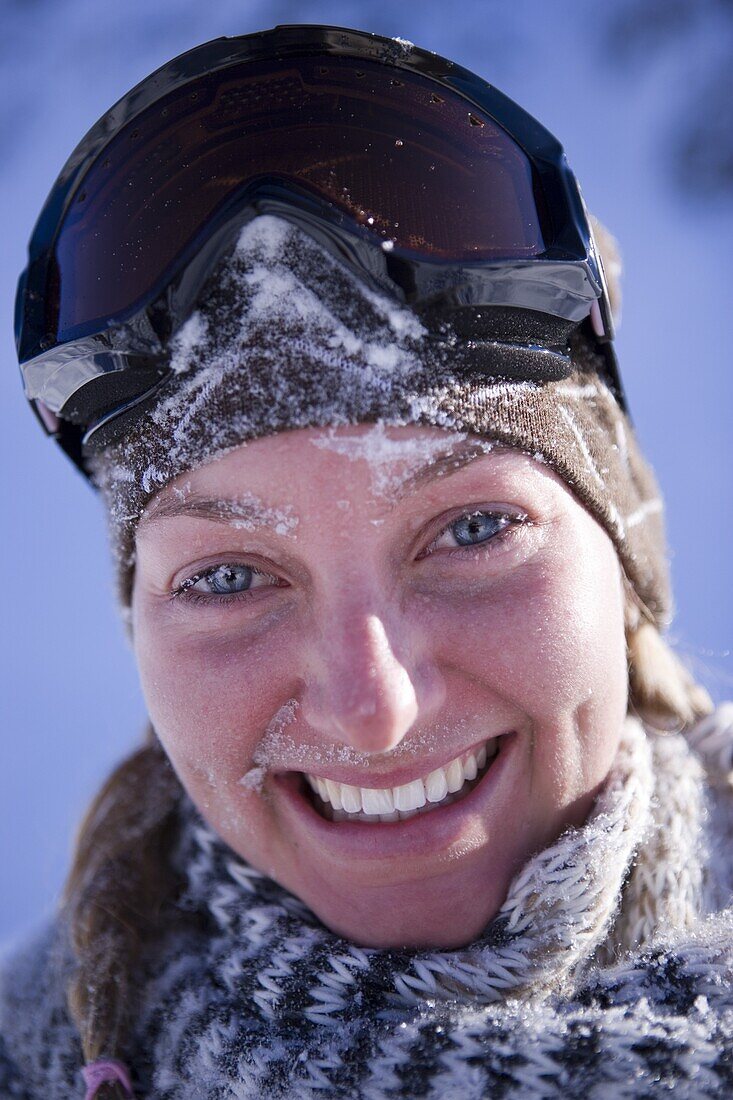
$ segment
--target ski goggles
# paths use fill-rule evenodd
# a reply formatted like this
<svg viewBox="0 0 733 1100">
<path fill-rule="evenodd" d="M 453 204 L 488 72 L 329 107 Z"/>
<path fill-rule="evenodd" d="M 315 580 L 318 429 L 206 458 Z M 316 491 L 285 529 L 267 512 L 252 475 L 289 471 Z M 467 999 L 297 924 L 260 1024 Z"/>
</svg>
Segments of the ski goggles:
<svg viewBox="0 0 733 1100">
<path fill-rule="evenodd" d="M 372 287 L 417 311 L 435 340 L 456 337 L 480 353 L 482 348 L 531 351 L 533 378 L 563 377 L 571 372 L 568 337 L 580 325 L 599 353 L 599 369 L 621 404 L 625 402 L 613 345 L 613 321 L 603 268 L 582 194 L 559 142 L 519 105 L 466 69 L 402 40 L 328 26 L 291 25 L 252 35 L 212 40 L 170 61 L 133 88 L 92 127 L 61 170 L 34 229 L 16 297 L 16 344 L 27 397 L 44 426 L 85 473 L 83 448 L 105 445 L 170 376 L 168 342 L 192 311 L 205 282 L 248 220 L 262 213 L 276 213 L 302 227 Z M 488 373 L 497 375 L 495 354 Z"/>
</svg>

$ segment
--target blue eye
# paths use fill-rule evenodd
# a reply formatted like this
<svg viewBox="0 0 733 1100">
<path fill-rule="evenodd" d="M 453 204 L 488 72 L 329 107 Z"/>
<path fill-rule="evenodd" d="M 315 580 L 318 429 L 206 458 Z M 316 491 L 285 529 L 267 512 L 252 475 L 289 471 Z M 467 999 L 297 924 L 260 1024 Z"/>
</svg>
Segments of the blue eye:
<svg viewBox="0 0 733 1100">
<path fill-rule="evenodd" d="M 250 588 L 254 571 L 248 566 L 237 564 L 229 564 L 219 566 L 198 577 L 192 579 L 192 584 L 203 580 L 206 584 L 205 591 L 219 595 L 225 595 L 244 591 Z"/>
<path fill-rule="evenodd" d="M 460 546 L 472 546 L 486 541 L 505 529 L 512 522 L 512 517 L 500 513 L 488 512 L 475 512 L 461 517 L 450 525 L 449 529 Z"/>
<path fill-rule="evenodd" d="M 172 593 L 173 597 L 179 597 L 187 601 L 214 604 L 231 604 L 238 601 L 253 599 L 257 594 L 257 590 L 264 588 L 282 587 L 283 582 L 278 578 L 258 569 L 241 563 L 225 562 L 202 571 L 187 579 Z"/>
<path fill-rule="evenodd" d="M 500 511 L 478 509 L 459 516 L 441 531 L 429 548 L 427 552 L 453 549 L 457 554 L 463 550 L 474 548 L 488 552 L 513 534 L 518 528 L 527 523 L 528 517 L 524 514 L 517 514 Z"/>
</svg>

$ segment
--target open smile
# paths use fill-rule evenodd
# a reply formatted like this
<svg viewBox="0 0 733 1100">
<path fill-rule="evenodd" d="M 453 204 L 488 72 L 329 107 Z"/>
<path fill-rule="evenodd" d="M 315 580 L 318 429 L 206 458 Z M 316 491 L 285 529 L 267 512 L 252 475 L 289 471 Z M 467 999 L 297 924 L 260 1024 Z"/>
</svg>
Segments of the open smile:
<svg viewBox="0 0 733 1100">
<path fill-rule="evenodd" d="M 396 786 L 376 787 L 359 787 L 305 773 L 305 779 L 312 792 L 311 801 L 314 807 L 326 820 L 338 822 L 349 821 L 363 821 L 368 823 L 404 821 L 449 805 L 464 798 L 481 780 L 497 754 L 499 738 L 495 737 L 484 742 L 481 746 L 466 752 L 424 776 Z"/>
<path fill-rule="evenodd" d="M 335 855 L 350 859 L 429 855 L 439 850 L 446 851 L 461 840 L 476 819 L 497 818 L 497 823 L 510 809 L 511 799 L 501 783 L 502 776 L 510 765 L 518 741 L 514 730 L 477 746 L 424 777 L 390 788 L 353 787 L 362 802 L 357 810 L 356 795 L 344 790 L 352 785 L 321 779 L 329 798 L 324 798 L 319 789 L 318 777 L 300 772 L 287 772 L 274 776 L 275 786 L 283 795 L 282 806 L 297 835 L 305 832 L 317 846 L 325 846 Z M 385 805 L 384 814 L 364 813 L 364 791 L 368 791 L 366 802 L 367 807 Z M 446 792 L 439 798 L 443 784 L 436 772 L 445 772 Z M 393 809 L 387 810 L 386 791 L 392 791 Z M 354 810 L 344 809 L 344 792 Z M 410 809 L 399 809 L 410 799 L 414 800 Z M 336 808 L 334 798 L 341 798 L 341 809 Z M 455 790 L 448 787 L 449 775 Z M 495 796 L 501 786 L 501 797 Z"/>
</svg>

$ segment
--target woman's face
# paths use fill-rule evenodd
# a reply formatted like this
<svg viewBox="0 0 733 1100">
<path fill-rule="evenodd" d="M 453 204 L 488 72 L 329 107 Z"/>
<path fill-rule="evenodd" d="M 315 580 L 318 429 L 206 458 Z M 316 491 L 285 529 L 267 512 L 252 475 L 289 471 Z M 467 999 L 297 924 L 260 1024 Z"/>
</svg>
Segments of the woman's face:
<svg viewBox="0 0 733 1100">
<path fill-rule="evenodd" d="M 180 779 L 208 822 L 240 856 L 300 897 L 328 927 L 361 945 L 458 947 L 473 940 L 502 906 L 512 877 L 531 855 L 586 818 L 616 752 L 628 700 L 621 570 L 610 538 L 550 468 L 519 452 L 438 428 L 361 426 L 287 431 L 242 446 L 171 483 L 151 501 L 138 527 L 133 619 L 136 654 L 151 719 Z"/>
</svg>

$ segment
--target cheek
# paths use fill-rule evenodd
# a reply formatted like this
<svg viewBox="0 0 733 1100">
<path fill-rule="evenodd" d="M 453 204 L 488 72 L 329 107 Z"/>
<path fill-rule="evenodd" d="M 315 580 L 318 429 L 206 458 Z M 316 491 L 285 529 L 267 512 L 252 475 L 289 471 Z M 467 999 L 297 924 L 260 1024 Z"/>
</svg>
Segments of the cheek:
<svg viewBox="0 0 733 1100">
<path fill-rule="evenodd" d="M 524 775 L 532 807 L 525 824 L 538 845 L 545 840 L 548 819 L 558 827 L 584 820 L 592 797 L 613 762 L 627 706 L 627 672 L 620 577 L 614 549 L 601 530 L 574 544 L 574 554 L 551 549 L 484 591 L 433 609 L 428 631 L 438 640 L 437 660 L 457 672 L 455 683 L 464 706 L 468 700 L 494 714 L 506 714 L 526 736 Z"/>
<path fill-rule="evenodd" d="M 218 638 L 212 631 L 205 634 L 161 625 L 143 611 L 135 618 L 135 646 L 141 682 L 151 720 L 180 775 L 195 773 L 211 781 L 216 777 L 236 782 L 251 765 L 253 752 L 279 708 L 295 693 L 295 683 L 287 671 L 294 667 L 285 632 L 274 629 L 253 640 L 224 628 Z"/>
<path fill-rule="evenodd" d="M 606 708 L 625 713 L 626 672 L 622 606 L 614 548 L 596 543 L 573 555 L 548 552 L 482 592 L 433 608 L 430 631 L 439 641 L 441 660 L 460 668 L 500 696 L 517 704 L 526 714 L 536 719 L 558 717 L 586 708 L 590 717 Z"/>
</svg>

